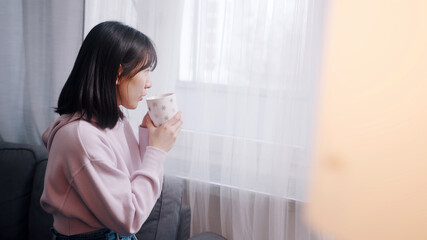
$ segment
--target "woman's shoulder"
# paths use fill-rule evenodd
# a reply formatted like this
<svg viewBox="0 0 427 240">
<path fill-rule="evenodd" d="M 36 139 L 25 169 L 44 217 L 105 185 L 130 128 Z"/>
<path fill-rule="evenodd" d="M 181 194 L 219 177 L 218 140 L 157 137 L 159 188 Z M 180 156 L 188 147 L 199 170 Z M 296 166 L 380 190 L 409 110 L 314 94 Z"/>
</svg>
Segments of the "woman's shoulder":
<svg viewBox="0 0 427 240">
<path fill-rule="evenodd" d="M 98 159 L 102 156 L 112 153 L 111 145 L 109 142 L 108 137 L 102 129 L 91 123 L 85 120 L 80 119 L 69 123 L 65 125 L 57 132 L 56 136 L 59 141 L 66 143 L 70 149 L 77 148 L 91 159 Z"/>
<path fill-rule="evenodd" d="M 72 136 L 74 135 L 82 137 L 89 137 L 89 138 L 102 135 L 102 129 L 99 128 L 94 124 L 82 119 L 81 119 L 70 122 L 63 126 L 59 130 L 57 134 L 63 134 L 67 136 Z"/>
</svg>

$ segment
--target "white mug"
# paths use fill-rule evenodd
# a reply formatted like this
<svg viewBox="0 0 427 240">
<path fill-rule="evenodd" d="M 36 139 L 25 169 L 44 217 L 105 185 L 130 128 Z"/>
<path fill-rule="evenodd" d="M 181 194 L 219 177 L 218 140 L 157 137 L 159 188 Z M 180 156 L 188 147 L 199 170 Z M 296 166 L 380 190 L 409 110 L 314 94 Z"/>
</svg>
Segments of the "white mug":
<svg viewBox="0 0 427 240">
<path fill-rule="evenodd" d="M 149 115 L 153 122 L 155 126 L 160 126 L 165 122 L 173 117 L 178 111 L 177 103 L 176 101 L 176 97 L 174 93 L 165 93 L 167 94 L 163 94 L 154 96 L 147 98 L 147 102 Z"/>
</svg>

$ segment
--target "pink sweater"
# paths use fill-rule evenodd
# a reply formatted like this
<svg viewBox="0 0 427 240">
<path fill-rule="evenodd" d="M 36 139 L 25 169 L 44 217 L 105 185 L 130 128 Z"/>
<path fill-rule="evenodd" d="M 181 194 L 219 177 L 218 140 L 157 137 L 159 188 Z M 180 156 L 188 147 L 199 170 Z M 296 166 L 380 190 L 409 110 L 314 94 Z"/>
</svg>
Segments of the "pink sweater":
<svg viewBox="0 0 427 240">
<path fill-rule="evenodd" d="M 53 215 L 55 229 L 66 236 L 108 228 L 124 235 L 131 235 L 138 231 L 149 215 L 157 199 L 160 195 L 163 179 L 163 163 L 166 156 L 166 152 L 148 145 L 148 129 L 139 128 L 139 144 L 127 119 L 118 122 L 113 129 L 101 129 L 84 120 L 78 120 L 72 115 L 62 115 L 46 130 L 42 137 L 49 152 L 49 157 L 46 172 L 44 190 L 41 199 L 41 205 L 45 211 Z"/>
</svg>

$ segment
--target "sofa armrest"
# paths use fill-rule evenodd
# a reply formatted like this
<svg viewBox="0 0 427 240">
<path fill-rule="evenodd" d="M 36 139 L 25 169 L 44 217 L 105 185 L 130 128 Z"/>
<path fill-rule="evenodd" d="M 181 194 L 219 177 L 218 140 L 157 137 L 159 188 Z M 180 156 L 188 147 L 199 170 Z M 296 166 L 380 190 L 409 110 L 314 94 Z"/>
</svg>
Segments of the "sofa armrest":
<svg viewBox="0 0 427 240">
<path fill-rule="evenodd" d="M 44 186 L 44 180 L 45 172 L 47 164 L 47 160 L 43 160 L 37 164 L 33 180 L 33 184 L 29 209 L 29 239 L 36 240 L 51 239 L 52 235 L 50 229 L 53 225 L 53 217 L 42 209 L 40 203 L 40 199 L 43 192 Z"/>
<path fill-rule="evenodd" d="M 0 239 L 14 239 L 18 240 L 23 239 L 36 239 L 29 236 L 28 225 L 28 221 L 29 207 L 32 193 L 33 183 L 33 179 L 38 163 L 47 159 L 47 150 L 42 146 L 12 143 L 0 143 L 0 193 L 0 210 L 1 214 L 0 223 Z"/>
</svg>

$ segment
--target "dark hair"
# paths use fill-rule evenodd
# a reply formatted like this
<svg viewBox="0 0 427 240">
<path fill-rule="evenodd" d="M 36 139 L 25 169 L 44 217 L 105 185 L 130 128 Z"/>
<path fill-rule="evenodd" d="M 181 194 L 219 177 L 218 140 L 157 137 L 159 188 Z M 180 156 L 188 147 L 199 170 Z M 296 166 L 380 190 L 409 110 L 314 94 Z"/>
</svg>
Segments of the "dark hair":
<svg viewBox="0 0 427 240">
<path fill-rule="evenodd" d="M 157 55 L 153 43 L 147 36 L 135 29 L 119 22 L 109 21 L 96 25 L 88 34 L 83 42 L 72 70 L 60 94 L 58 102 L 58 106 L 55 111 L 60 114 L 80 114 L 80 118 L 89 121 L 95 120 L 94 122 L 101 128 L 113 128 L 119 119 L 123 119 L 123 114 L 117 105 L 116 88 L 116 81 L 120 65 L 122 69 L 121 77 L 132 77 L 142 70 L 149 68 L 151 71 L 155 69 L 157 62 Z"/>
</svg>

